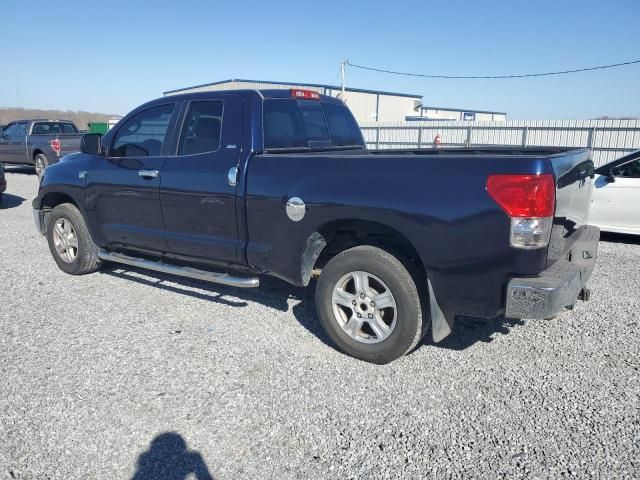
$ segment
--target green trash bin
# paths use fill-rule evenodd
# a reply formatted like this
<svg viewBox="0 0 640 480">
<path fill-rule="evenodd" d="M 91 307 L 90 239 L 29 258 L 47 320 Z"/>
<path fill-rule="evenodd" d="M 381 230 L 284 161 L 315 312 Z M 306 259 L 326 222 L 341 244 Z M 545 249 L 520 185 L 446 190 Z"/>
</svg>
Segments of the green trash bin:
<svg viewBox="0 0 640 480">
<path fill-rule="evenodd" d="M 108 124 L 105 122 L 89 122 L 88 124 L 90 133 L 93 133 L 106 134 L 108 130 Z"/>
</svg>

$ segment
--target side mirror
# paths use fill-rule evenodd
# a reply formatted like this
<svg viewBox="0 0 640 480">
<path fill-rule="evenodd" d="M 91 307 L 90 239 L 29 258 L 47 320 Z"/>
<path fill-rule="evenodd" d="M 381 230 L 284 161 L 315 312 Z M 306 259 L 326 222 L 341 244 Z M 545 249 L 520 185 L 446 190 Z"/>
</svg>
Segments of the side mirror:
<svg viewBox="0 0 640 480">
<path fill-rule="evenodd" d="M 617 177 L 621 176 L 621 172 L 622 173 L 620 169 L 616 167 L 612 167 L 614 168 L 611 168 L 607 176 L 606 177 L 606 181 L 609 183 L 614 183 Z"/>
<path fill-rule="evenodd" d="M 89 133 L 83 135 L 81 139 L 81 152 L 86 154 L 101 155 L 103 154 L 102 145 L 102 134 L 96 133 Z"/>
</svg>

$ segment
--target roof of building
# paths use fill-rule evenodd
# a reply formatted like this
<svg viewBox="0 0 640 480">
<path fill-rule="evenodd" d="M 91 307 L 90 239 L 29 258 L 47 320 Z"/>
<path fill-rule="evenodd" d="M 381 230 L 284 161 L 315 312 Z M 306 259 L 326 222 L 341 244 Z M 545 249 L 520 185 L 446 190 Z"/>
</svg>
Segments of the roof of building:
<svg viewBox="0 0 640 480">
<path fill-rule="evenodd" d="M 422 105 L 420 108 L 423 110 L 436 110 L 456 112 L 469 112 L 485 114 L 491 114 L 506 115 L 506 113 L 504 112 L 490 111 L 486 111 L 474 109 L 470 109 L 452 108 L 444 107 L 428 106 Z"/>
<path fill-rule="evenodd" d="M 165 95 L 175 93 L 182 92 L 190 89 L 208 87 L 227 83 L 236 82 L 263 83 L 277 85 L 295 85 L 329 89 L 334 90 L 341 90 L 340 86 L 329 85 L 325 84 L 317 84 L 301 82 L 286 82 L 262 80 L 236 79 L 229 79 L 221 81 L 203 84 L 176 89 L 163 92 Z M 422 95 L 418 95 L 402 93 L 384 91 L 346 87 L 345 91 L 385 95 L 422 99 Z"/>
</svg>

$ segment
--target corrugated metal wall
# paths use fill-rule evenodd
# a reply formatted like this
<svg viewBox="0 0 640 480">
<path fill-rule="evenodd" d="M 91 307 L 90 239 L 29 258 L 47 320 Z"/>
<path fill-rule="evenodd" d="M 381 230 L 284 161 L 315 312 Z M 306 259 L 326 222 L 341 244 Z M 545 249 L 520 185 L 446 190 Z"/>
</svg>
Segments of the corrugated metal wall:
<svg viewBox="0 0 640 480">
<path fill-rule="evenodd" d="M 420 148 L 432 146 L 436 135 L 440 134 L 443 146 L 507 145 L 520 146 L 547 146 L 588 147 L 592 149 L 594 163 L 598 166 L 631 152 L 640 149 L 640 120 L 598 120 L 528 121 L 523 120 L 503 122 L 456 122 L 444 121 L 430 122 L 362 123 L 361 127 L 369 148 Z"/>
<path fill-rule="evenodd" d="M 370 122 L 376 120 L 376 115 L 377 95 L 369 93 L 346 91 L 344 101 L 358 122 Z M 329 90 L 326 94 L 335 97 L 341 97 L 341 91 L 337 90 Z M 382 117 L 386 121 L 392 121 L 395 119 Z"/>
<path fill-rule="evenodd" d="M 397 122 L 404 121 L 407 116 L 419 115 L 418 111 L 415 109 L 416 103 L 421 104 L 420 99 L 409 97 L 401 97 L 385 95 L 380 95 L 379 110 L 380 121 L 389 122 Z"/>
</svg>

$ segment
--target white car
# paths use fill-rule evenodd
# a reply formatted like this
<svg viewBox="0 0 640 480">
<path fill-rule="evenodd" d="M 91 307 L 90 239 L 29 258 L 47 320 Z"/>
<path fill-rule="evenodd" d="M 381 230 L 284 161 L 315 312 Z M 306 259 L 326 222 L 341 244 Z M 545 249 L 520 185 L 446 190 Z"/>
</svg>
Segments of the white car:
<svg viewBox="0 0 640 480">
<path fill-rule="evenodd" d="M 602 231 L 629 234 L 640 235 L 640 150 L 596 169 L 594 185 L 592 192 L 592 200 L 589 215 L 589 223 L 600 228 Z"/>
</svg>

